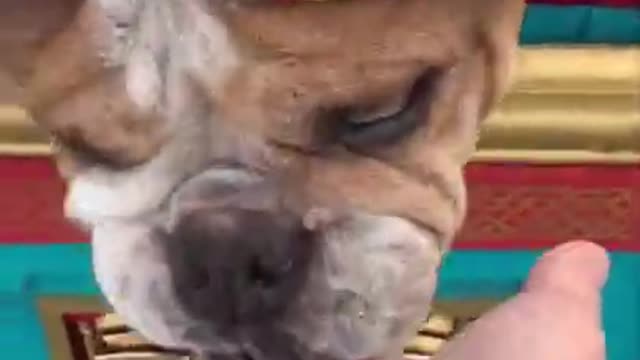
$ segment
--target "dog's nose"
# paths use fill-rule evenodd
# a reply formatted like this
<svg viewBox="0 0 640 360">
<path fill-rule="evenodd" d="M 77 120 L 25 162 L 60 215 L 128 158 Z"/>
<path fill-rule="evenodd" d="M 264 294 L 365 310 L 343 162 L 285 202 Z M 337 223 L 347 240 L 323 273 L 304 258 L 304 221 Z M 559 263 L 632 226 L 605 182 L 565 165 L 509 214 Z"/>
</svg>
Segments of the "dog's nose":
<svg viewBox="0 0 640 360">
<path fill-rule="evenodd" d="M 302 284 L 312 245 L 311 234 L 303 227 L 299 218 L 289 214 L 274 214 L 259 210 L 235 209 L 201 210 L 182 219 L 173 233 L 169 246 L 169 259 L 178 297 L 187 310 L 197 319 L 207 319 L 218 326 L 234 327 L 258 323 L 279 316 Z"/>
<path fill-rule="evenodd" d="M 261 183 L 231 190 L 227 187 L 207 206 L 207 197 L 202 198 L 199 205 L 182 211 L 166 238 L 165 245 L 168 265 L 171 271 L 177 298 L 187 312 L 195 319 L 207 322 L 219 333 L 239 337 L 244 328 L 253 328 L 278 321 L 303 285 L 314 247 L 313 233 L 304 226 L 301 216 L 294 212 L 277 206 L 278 202 L 271 200 L 279 194 L 276 189 Z M 211 189 L 221 184 L 209 183 L 209 194 L 217 193 Z M 198 186 L 207 187 L 206 182 L 200 182 Z"/>
</svg>

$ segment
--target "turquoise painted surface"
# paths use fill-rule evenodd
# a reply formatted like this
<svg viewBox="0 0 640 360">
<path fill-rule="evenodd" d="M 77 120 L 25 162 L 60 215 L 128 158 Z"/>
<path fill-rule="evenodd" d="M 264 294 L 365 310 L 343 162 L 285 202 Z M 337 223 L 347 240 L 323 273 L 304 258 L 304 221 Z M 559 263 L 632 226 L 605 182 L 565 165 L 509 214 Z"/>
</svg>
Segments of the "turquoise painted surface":
<svg viewBox="0 0 640 360">
<path fill-rule="evenodd" d="M 19 360 L 48 360 L 46 341 L 36 313 L 35 300 L 42 295 L 61 295 L 100 296 L 92 275 L 90 249 L 86 244 L 35 246 L 0 246 L 0 262 L 2 271 L 0 275 L 0 351 L 4 357 Z M 500 298 L 509 296 L 517 291 L 540 252 L 519 251 L 497 252 L 467 251 L 456 251 L 447 257 L 442 270 L 438 293 L 439 299 L 460 300 L 478 298 Z M 611 257 L 612 263 L 610 279 L 603 292 L 603 317 L 608 346 L 608 360 L 640 359 L 640 258 L 640 254 L 613 253 Z"/>
<path fill-rule="evenodd" d="M 87 245 L 51 245 L 49 246 L 0 246 L 0 358 L 23 360 L 49 360 L 46 339 L 38 318 L 35 300 L 44 295 L 67 295 L 100 296 L 92 275 L 90 250 Z"/>
<path fill-rule="evenodd" d="M 525 45 L 559 43 L 597 43 L 623 45 L 640 44 L 640 8 L 612 8 L 592 6 L 560 6 L 536 4 L 527 6 L 519 43 Z"/>
</svg>

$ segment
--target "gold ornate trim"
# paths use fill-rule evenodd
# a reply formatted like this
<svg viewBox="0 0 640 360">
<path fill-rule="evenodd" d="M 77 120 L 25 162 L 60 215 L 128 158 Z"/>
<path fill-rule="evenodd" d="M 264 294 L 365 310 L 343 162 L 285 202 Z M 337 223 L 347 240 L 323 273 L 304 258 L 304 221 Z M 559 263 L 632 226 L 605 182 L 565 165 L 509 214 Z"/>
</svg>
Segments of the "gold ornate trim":
<svg viewBox="0 0 640 360">
<path fill-rule="evenodd" d="M 47 297 L 38 299 L 38 304 L 39 316 L 41 320 L 49 346 L 49 358 L 52 360 L 70 360 L 74 359 L 66 328 L 63 319 L 63 315 L 69 313 L 103 313 L 108 310 L 105 305 L 97 298 L 93 297 Z"/>
<path fill-rule="evenodd" d="M 51 152 L 46 134 L 33 123 L 26 111 L 18 106 L 10 104 L 0 105 L 0 156 L 48 156 Z"/>
<path fill-rule="evenodd" d="M 518 66 L 517 81 L 514 92 L 519 93 L 542 94 L 582 94 L 586 95 L 636 94 L 640 94 L 640 47 L 636 46 L 623 47 L 594 45 L 566 46 L 541 45 L 522 47 L 518 54 Z"/>
<path fill-rule="evenodd" d="M 625 164 L 640 162 L 640 47 L 608 47 L 602 46 L 566 47 L 521 47 L 518 56 L 518 67 L 514 87 L 485 123 L 483 127 L 477 152 L 472 160 L 486 162 L 582 163 L 602 163 Z M 27 114 L 17 106 L 0 106 L 0 155 L 11 156 L 50 156 L 47 137 L 30 120 Z"/>
<path fill-rule="evenodd" d="M 478 149 L 472 161 L 480 162 L 528 162 L 550 164 L 573 163 L 596 163 L 627 164 L 640 162 L 640 47 L 564 47 L 540 46 L 522 48 L 519 53 L 516 81 L 511 91 L 487 120 L 482 129 Z"/>
<path fill-rule="evenodd" d="M 590 164 L 627 165 L 640 163 L 640 154 L 632 152 L 616 152 L 604 153 L 592 151 L 570 150 L 543 150 L 526 149 L 522 150 L 480 150 L 475 153 L 471 162 L 482 163 L 526 163 L 534 165 L 551 165 L 574 164 Z"/>
<path fill-rule="evenodd" d="M 46 144 L 37 144 L 8 143 L 6 144 L 0 144 L 0 156 L 50 156 L 52 152 L 50 146 Z"/>
</svg>

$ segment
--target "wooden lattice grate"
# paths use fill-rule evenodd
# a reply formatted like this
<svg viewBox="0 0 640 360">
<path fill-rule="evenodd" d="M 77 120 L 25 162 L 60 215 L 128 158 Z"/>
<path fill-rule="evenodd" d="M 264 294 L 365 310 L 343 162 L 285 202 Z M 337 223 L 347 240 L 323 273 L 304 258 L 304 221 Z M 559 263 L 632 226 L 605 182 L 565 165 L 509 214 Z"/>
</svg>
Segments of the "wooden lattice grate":
<svg viewBox="0 0 640 360">
<path fill-rule="evenodd" d="M 74 326 L 67 328 L 71 335 L 76 338 L 74 346 L 75 360 L 197 360 L 183 351 L 163 348 L 153 345 L 127 326 L 117 315 L 109 313 L 92 320 L 85 319 L 75 322 Z M 449 339 L 463 328 L 466 324 L 475 318 L 470 316 L 453 316 L 441 311 L 434 311 L 423 323 L 418 334 L 405 348 L 405 355 L 408 360 L 425 360 L 437 352 Z"/>
</svg>

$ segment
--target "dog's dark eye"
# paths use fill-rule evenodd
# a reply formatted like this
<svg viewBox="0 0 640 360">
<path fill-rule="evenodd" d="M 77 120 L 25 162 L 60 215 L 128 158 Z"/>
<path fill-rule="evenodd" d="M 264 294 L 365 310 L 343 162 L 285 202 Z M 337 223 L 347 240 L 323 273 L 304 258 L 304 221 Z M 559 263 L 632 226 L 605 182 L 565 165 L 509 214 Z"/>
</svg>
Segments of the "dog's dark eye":
<svg viewBox="0 0 640 360">
<path fill-rule="evenodd" d="M 408 94 L 401 99 L 401 103 L 395 106 L 394 110 L 390 113 L 387 109 L 383 109 L 367 116 L 367 112 L 355 107 L 345 107 L 333 109 L 325 114 L 325 120 L 329 120 L 331 137 L 337 142 L 349 147 L 357 149 L 385 145 L 391 145 L 401 140 L 412 133 L 426 121 L 435 85 L 439 72 L 435 71 L 428 71 L 416 80 Z"/>
</svg>

